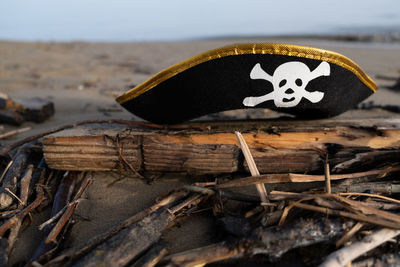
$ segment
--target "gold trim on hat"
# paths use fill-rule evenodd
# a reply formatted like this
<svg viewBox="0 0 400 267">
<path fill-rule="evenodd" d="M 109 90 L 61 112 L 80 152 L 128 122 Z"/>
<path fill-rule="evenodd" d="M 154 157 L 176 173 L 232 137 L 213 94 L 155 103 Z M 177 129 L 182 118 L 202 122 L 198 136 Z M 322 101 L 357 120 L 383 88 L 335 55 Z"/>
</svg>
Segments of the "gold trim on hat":
<svg viewBox="0 0 400 267">
<path fill-rule="evenodd" d="M 255 54 L 261 54 L 282 55 L 314 59 L 324 61 L 338 65 L 352 72 L 369 88 L 375 93 L 377 89 L 377 85 L 357 64 L 350 59 L 338 53 L 327 50 L 303 46 L 287 44 L 263 43 L 259 43 L 255 44 L 241 44 L 231 45 L 211 50 L 192 57 L 169 67 L 153 76 L 153 77 L 131 89 L 115 99 L 120 104 L 127 102 L 151 89 L 162 82 L 192 67 L 207 61 L 228 56 L 236 55 Z"/>
</svg>

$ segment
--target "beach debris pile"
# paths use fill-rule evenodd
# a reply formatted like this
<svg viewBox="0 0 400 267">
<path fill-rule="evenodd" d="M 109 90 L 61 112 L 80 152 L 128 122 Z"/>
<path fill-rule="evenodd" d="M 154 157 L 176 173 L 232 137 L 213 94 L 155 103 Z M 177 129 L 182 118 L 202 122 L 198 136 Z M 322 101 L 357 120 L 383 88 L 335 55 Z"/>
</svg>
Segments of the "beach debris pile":
<svg viewBox="0 0 400 267">
<path fill-rule="evenodd" d="M 24 225 L 28 223 L 33 212 L 41 212 L 46 207 L 51 207 L 51 215 L 40 227 L 45 237 L 28 262 L 20 263 L 29 266 L 170 266 L 234 266 L 238 264 L 287 264 L 296 263 L 300 266 L 345 266 L 352 262 L 354 266 L 370 266 L 376 263 L 387 265 L 400 261 L 398 250 L 400 230 L 400 186 L 397 181 L 400 171 L 398 150 L 371 151 L 342 163 L 338 166 L 329 166 L 328 153 L 322 158 L 324 165 L 324 182 L 314 178 L 320 174 L 260 174 L 245 140 L 240 132 L 235 132 L 241 152 L 251 173 L 249 177 L 239 173 L 235 179 L 204 177 L 203 181 L 185 185 L 155 199 L 153 205 L 128 218 L 115 227 L 89 240 L 81 246 L 63 250 L 63 243 L 71 227 L 75 211 L 93 181 L 91 172 L 63 171 L 48 168 L 44 159 L 41 139 L 47 132 L 1 149 L 2 163 L 0 202 L 0 265 L 5 266 Z M 219 242 L 195 249 L 172 254 L 168 252 L 169 244 L 162 240 L 162 235 L 172 224 L 185 224 L 185 219 L 195 212 L 211 212 L 215 219 L 215 227 L 219 229 Z M 277 177 L 294 177 L 293 182 L 276 182 Z M 354 172 L 357 166 L 368 167 L 365 172 Z M 78 123 L 51 131 L 75 127 Z M 335 169 L 340 169 L 340 174 L 330 173 Z M 256 188 L 256 194 L 249 193 L 249 189 Z"/>
<path fill-rule="evenodd" d="M 53 102 L 49 100 L 42 98 L 37 97 L 29 98 L 10 98 L 7 94 L 0 93 L 0 122 L 2 123 L 14 125 L 20 125 L 24 122 L 31 121 L 39 123 L 44 121 L 50 117 L 53 116 L 55 111 Z"/>
</svg>

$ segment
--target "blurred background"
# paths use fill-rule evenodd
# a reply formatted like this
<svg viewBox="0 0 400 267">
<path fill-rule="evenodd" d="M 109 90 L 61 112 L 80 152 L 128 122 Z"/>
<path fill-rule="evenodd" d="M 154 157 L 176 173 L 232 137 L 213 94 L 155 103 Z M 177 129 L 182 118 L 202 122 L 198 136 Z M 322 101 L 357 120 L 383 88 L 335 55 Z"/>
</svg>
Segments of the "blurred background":
<svg viewBox="0 0 400 267">
<path fill-rule="evenodd" d="M 210 0 L 195 1 L 175 0 L 164 1 L 158 0 L 139 1 L 121 0 L 110 1 L 104 0 L 76 0 L 64 1 L 42 0 L 2 0 L 0 4 L 0 39 L 5 40 L 32 41 L 158 41 L 186 40 L 214 38 L 295 35 L 375 35 L 386 36 L 386 39 L 400 39 L 400 2 L 396 0 L 367 1 L 363 0 L 344 1 L 340 0 L 312 0 L 298 1 L 294 0 L 278 1 L 249 0 L 245 1 L 233 0 L 214 1 Z"/>
<path fill-rule="evenodd" d="M 176 0 L 163 1 L 159 0 L 134 1 L 130 0 L 73 0 L 65 1 L 43 0 L 0 0 L 0 91 L 14 99 L 40 97 L 54 104 L 55 114 L 41 123 L 24 122 L 22 126 L 27 125 L 33 129 L 17 136 L 22 137 L 54 126 L 86 119 L 102 119 L 117 118 L 140 120 L 116 103 L 115 98 L 173 64 L 205 51 L 233 43 L 248 42 L 273 42 L 290 43 L 311 46 L 339 52 L 353 60 L 378 83 L 380 90 L 366 101 L 381 105 L 399 105 L 400 93 L 389 88 L 400 88 L 400 0 L 385 0 L 375 1 L 357 0 L 347 1 L 337 0 L 273 1 L 251 0 L 206 0 L 198 1 Z M 261 110 L 254 116 L 264 118 L 270 116 L 271 110 Z M 249 118 L 250 114 L 233 112 L 230 118 Z M 387 116 L 374 111 L 370 116 Z M 5 126 L 5 130 L 9 129 L 15 126 Z M 354 116 L 351 112 L 343 116 Z"/>
</svg>

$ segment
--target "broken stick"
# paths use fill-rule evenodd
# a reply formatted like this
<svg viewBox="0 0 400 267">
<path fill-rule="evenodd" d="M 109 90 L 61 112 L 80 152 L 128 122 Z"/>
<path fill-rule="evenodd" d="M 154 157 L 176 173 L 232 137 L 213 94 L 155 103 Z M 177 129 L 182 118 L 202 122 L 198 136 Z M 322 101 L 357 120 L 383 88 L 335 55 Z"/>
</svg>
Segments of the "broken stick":
<svg viewBox="0 0 400 267">
<path fill-rule="evenodd" d="M 360 256 L 380 245 L 395 237 L 400 234 L 400 230 L 387 229 L 385 228 L 380 230 L 379 230 L 368 236 L 367 236 L 362 240 L 351 245 L 336 251 L 328 256 L 324 262 L 319 267 L 335 267 L 344 266 Z"/>
<path fill-rule="evenodd" d="M 243 153 L 250 170 L 252 176 L 260 176 L 260 174 L 255 163 L 248 146 L 246 142 L 240 132 L 236 131 L 235 130 L 235 134 L 238 140 Z M 263 183 L 257 183 L 256 186 L 258 192 L 260 197 L 262 203 L 263 202 L 267 203 L 269 202 L 268 197 L 266 190 L 266 189 Z"/>
<path fill-rule="evenodd" d="M 60 255 L 52 260 L 45 265 L 48 266 L 52 266 L 58 264 L 66 265 L 74 262 L 88 253 L 96 247 L 107 240 L 113 237 L 121 231 L 126 228 L 150 215 L 153 212 L 163 207 L 167 207 L 178 200 L 181 199 L 189 194 L 184 191 L 176 191 L 161 199 L 156 203 L 152 206 L 140 212 L 135 214 L 124 221 L 112 229 L 102 234 L 91 239 L 80 247 L 72 250 L 66 253 Z"/>
<path fill-rule="evenodd" d="M 68 203 L 70 199 L 75 186 L 76 178 L 76 173 L 72 173 L 66 172 L 63 177 L 61 181 L 56 194 L 54 198 L 53 205 L 51 213 L 51 217 L 52 217 L 59 213 Z M 41 256 L 45 254 L 57 246 L 54 243 L 48 244 L 45 242 L 46 238 L 45 239 L 39 245 L 31 258 L 29 262 L 35 261 L 41 258 Z M 44 226 L 43 232 L 46 237 L 49 233 L 53 227 L 54 227 L 55 223 L 50 223 Z"/>
<path fill-rule="evenodd" d="M 125 266 L 128 264 L 160 239 L 162 232 L 172 220 L 174 216 L 166 209 L 161 208 L 160 210 L 155 211 L 139 222 L 123 230 L 116 235 L 105 242 L 89 253 L 84 257 L 75 263 L 74 266 L 83 266 L 87 267 L 94 266 Z"/>
<path fill-rule="evenodd" d="M 325 181 L 325 175 L 312 175 L 300 174 L 288 173 L 286 174 L 266 174 L 254 177 L 247 177 L 229 181 L 218 185 L 217 188 L 226 188 L 242 186 L 247 186 L 256 184 L 261 183 L 275 183 L 298 182 L 310 182 Z M 365 177 L 372 176 L 377 176 L 382 178 L 388 174 L 400 171 L 400 167 L 394 167 L 392 168 L 382 169 L 356 173 L 344 174 L 331 175 L 330 178 L 331 180 L 352 179 Z"/>
</svg>

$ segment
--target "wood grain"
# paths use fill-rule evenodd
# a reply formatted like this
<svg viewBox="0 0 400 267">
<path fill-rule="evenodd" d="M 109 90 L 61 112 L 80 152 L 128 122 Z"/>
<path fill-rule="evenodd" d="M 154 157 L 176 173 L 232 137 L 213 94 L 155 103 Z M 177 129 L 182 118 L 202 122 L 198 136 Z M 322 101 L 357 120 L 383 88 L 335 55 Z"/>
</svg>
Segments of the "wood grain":
<svg viewBox="0 0 400 267">
<path fill-rule="evenodd" d="M 51 168 L 66 170 L 124 170 L 123 156 L 137 171 L 160 172 L 172 172 L 200 174 L 230 173 L 248 169 L 244 162 L 234 132 L 237 129 L 241 131 L 250 149 L 260 173 L 304 173 L 322 170 L 322 159 L 327 152 L 333 164 L 337 164 L 355 158 L 357 154 L 367 151 L 392 150 L 400 148 L 400 119 L 389 120 L 332 120 L 296 121 L 285 122 L 281 121 L 268 121 L 192 123 L 194 129 L 176 130 L 158 130 L 112 124 L 98 124 L 77 127 L 49 135 L 43 138 L 45 160 Z"/>
</svg>

